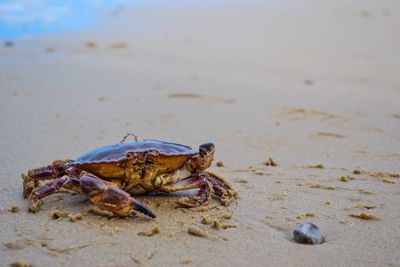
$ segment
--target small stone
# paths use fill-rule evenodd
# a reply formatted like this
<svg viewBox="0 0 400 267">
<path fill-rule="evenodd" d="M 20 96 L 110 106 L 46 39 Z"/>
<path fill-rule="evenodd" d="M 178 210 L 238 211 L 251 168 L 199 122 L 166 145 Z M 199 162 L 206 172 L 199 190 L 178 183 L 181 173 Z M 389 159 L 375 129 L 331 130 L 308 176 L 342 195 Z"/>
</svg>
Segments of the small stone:
<svg viewBox="0 0 400 267">
<path fill-rule="evenodd" d="M 219 167 L 224 167 L 224 162 L 220 160 L 216 162 L 216 166 Z"/>
<path fill-rule="evenodd" d="M 324 243 L 325 239 L 320 232 L 318 226 L 312 223 L 308 222 L 302 224 L 295 229 L 293 233 L 294 237 L 294 239 L 297 243 L 308 244 L 312 244 L 312 245 Z"/>
</svg>

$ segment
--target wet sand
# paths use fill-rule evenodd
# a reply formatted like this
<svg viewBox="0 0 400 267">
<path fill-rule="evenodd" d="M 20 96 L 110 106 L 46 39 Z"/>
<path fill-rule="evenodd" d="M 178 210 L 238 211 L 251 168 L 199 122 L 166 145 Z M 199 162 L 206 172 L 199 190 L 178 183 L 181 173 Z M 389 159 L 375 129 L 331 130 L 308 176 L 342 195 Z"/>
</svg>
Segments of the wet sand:
<svg viewBox="0 0 400 267">
<path fill-rule="evenodd" d="M 316 1 L 270 1 L 263 2 L 201 4 L 191 3 L 167 5 L 140 4 L 105 12 L 101 22 L 82 30 L 42 35 L 14 40 L 14 46 L 0 46 L 0 204 L 0 251 L 1 265 L 6 266 L 19 260 L 38 266 L 257 266 L 399 266 L 400 258 L 400 190 L 399 166 L 400 154 L 400 77 L 400 37 L 398 33 L 400 6 L 396 1 L 337 1 L 328 4 Z M 209 211 L 193 211 L 177 208 L 178 195 L 155 195 L 138 197 L 158 215 L 153 221 L 141 215 L 128 219 L 110 218 L 89 212 L 91 206 L 84 196 L 63 194 L 46 199 L 41 212 L 33 214 L 27 212 L 27 201 L 23 199 L 20 173 L 58 159 L 73 158 L 92 148 L 118 142 L 126 132 L 134 132 L 141 138 L 166 140 L 195 146 L 210 140 L 216 144 L 216 159 L 224 162 L 223 168 L 213 165 L 212 170 L 228 179 L 241 195 L 238 201 L 225 208 L 214 200 Z M 300 245 L 292 241 L 292 233 L 296 226 L 305 221 L 317 223 L 328 242 L 317 246 Z M 225 224 L 236 226 L 221 230 L 201 222 L 231 212 L 233 218 L 220 220 Z M 72 222 L 67 218 L 52 219 L 56 207 L 63 212 L 82 215 L 82 219 Z M 377 220 L 365 220 L 361 214 L 375 215 Z M 14 204 L 21 208 L 17 213 L 7 211 Z M 270 156 L 276 164 L 264 165 Z"/>
</svg>

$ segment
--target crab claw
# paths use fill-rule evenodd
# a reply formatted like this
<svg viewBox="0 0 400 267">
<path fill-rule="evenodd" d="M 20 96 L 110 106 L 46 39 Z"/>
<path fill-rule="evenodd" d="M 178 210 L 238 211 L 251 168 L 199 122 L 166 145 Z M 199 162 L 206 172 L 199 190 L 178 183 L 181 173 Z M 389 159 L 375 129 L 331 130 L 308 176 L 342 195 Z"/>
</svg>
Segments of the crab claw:
<svg viewBox="0 0 400 267">
<path fill-rule="evenodd" d="M 142 203 L 137 200 L 132 198 L 133 199 L 132 203 L 133 209 L 139 212 L 143 213 L 148 216 L 155 219 L 156 215 Z"/>
</svg>

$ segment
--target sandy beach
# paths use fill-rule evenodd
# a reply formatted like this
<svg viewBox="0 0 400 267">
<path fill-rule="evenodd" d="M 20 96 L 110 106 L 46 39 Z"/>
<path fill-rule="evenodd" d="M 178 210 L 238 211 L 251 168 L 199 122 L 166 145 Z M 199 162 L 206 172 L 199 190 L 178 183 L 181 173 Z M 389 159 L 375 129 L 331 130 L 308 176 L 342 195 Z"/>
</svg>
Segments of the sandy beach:
<svg viewBox="0 0 400 267">
<path fill-rule="evenodd" d="M 182 1 L 130 4 L 101 10 L 97 22 L 81 28 L 12 39 L 12 45 L 0 45 L 0 267 L 19 262 L 40 266 L 350 266 L 400 266 L 400 34 L 400 3 L 396 1 L 301 1 Z M 92 206 L 85 196 L 65 193 L 46 198 L 41 212 L 28 213 L 28 201 L 23 199 L 21 174 L 32 168 L 46 165 L 57 159 L 72 159 L 96 147 L 119 142 L 126 132 L 135 133 L 141 139 L 165 140 L 197 147 L 208 140 L 216 144 L 215 160 L 224 162 L 223 168 L 214 164 L 210 170 L 226 178 L 239 193 L 239 199 L 226 208 L 214 199 L 207 210 L 181 209 L 175 202 L 181 195 L 190 195 L 194 192 L 165 195 L 145 195 L 136 197 L 157 214 L 156 220 L 140 214 L 133 218 L 112 218 L 91 212 Z M 293 242 L 293 230 L 303 222 L 315 222 L 328 241 L 320 245 L 304 245 Z M 218 218 L 222 224 L 231 226 L 224 229 L 203 223 L 205 218 Z M 189 228 L 197 227 L 206 233 L 205 238 L 189 234 Z M 71 223 L 69 216 L 79 214 L 82 218 Z M 60 218 L 54 220 L 54 209 L 60 210 Z M 264 163 L 271 157 L 277 166 Z M 20 210 L 9 211 L 14 204 Z"/>
</svg>

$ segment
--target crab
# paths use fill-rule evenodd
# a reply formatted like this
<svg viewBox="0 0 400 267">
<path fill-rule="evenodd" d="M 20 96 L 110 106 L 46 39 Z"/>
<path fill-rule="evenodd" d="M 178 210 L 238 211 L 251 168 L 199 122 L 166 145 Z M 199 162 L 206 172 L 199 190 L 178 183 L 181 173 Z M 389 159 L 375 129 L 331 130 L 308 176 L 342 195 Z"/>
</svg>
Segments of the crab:
<svg viewBox="0 0 400 267">
<path fill-rule="evenodd" d="M 142 194 L 148 192 L 161 192 L 168 193 L 192 189 L 199 189 L 196 195 L 191 197 L 182 197 L 176 202 L 185 207 L 194 207 L 208 204 L 213 195 L 217 197 L 225 207 L 237 198 L 237 193 L 224 178 L 214 173 L 206 171 L 210 166 L 213 160 L 215 148 L 214 144 L 210 142 L 200 145 L 197 152 L 188 146 L 164 141 L 152 140 L 125 142 L 126 136 L 120 143 L 97 148 L 84 154 L 73 160 L 56 160 L 48 166 L 29 170 L 27 174 L 22 174 L 24 188 L 23 192 L 24 198 L 29 198 L 29 210 L 34 213 L 39 210 L 44 198 L 65 189 L 85 194 L 95 206 L 112 213 L 117 216 L 126 217 L 132 215 L 135 211 L 140 212 L 152 218 L 156 217 L 154 213 L 142 203 L 131 195 Z M 46 184 L 40 185 L 42 180 L 52 180 Z"/>
</svg>

